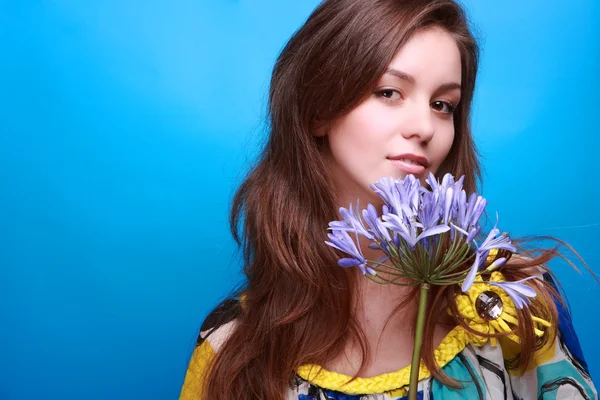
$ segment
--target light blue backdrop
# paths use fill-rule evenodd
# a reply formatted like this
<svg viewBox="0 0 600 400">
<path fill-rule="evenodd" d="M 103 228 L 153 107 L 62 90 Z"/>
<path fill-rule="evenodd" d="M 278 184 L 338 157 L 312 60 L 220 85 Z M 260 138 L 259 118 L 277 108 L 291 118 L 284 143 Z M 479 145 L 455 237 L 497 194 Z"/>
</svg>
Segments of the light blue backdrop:
<svg viewBox="0 0 600 400">
<path fill-rule="evenodd" d="M 228 200 L 260 144 L 269 73 L 280 48 L 316 5 L 317 1 L 135 1 L 1 0 L 0 5 L 0 309 L 0 399 L 176 399 L 200 323 L 206 312 L 237 282 L 239 265 L 227 227 Z M 486 165 L 485 188 L 490 210 L 501 214 L 501 228 L 515 234 L 554 234 L 574 245 L 594 269 L 599 272 L 597 233 L 600 223 L 597 153 L 600 77 L 600 3 L 594 0 L 532 1 L 469 1 L 465 3 L 482 40 L 483 56 L 474 112 L 475 133 Z M 561 262 L 554 265 L 571 301 L 575 324 L 594 376 L 600 380 L 600 353 L 597 345 L 600 290 L 588 277 L 580 277 Z"/>
</svg>

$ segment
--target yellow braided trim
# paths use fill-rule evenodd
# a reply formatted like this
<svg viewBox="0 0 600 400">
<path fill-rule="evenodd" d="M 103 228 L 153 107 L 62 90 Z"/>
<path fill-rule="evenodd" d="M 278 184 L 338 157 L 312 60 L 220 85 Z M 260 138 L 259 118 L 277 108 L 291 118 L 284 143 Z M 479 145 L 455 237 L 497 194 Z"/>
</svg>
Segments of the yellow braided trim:
<svg viewBox="0 0 600 400">
<path fill-rule="evenodd" d="M 306 364 L 297 368 L 296 373 L 303 379 L 311 383 L 326 389 L 340 391 L 349 394 L 372 394 L 395 391 L 409 384 L 410 370 L 410 365 L 395 372 L 381 374 L 373 377 L 363 378 L 360 377 L 351 382 L 352 377 L 334 372 L 329 371 L 315 364 Z M 468 334 L 462 326 L 457 326 L 447 334 L 440 344 L 434 351 L 434 357 L 441 369 L 469 344 L 473 336 Z M 419 372 L 419 380 L 432 376 L 430 372 L 421 361 Z"/>
</svg>

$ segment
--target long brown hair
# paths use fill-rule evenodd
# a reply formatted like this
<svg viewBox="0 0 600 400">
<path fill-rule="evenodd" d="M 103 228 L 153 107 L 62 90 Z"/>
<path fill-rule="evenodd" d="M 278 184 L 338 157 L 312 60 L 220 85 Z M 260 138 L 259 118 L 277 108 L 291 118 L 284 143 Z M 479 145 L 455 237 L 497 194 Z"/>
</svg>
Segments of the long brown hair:
<svg viewBox="0 0 600 400">
<path fill-rule="evenodd" d="M 205 398 L 213 400 L 239 398 L 282 399 L 295 369 L 302 364 L 311 363 L 322 365 L 339 354 L 349 340 L 360 342 L 363 352 L 363 366 L 370 353 L 362 332 L 351 312 L 355 286 L 353 274 L 336 266 L 339 254 L 325 244 L 328 222 L 338 218 L 329 176 L 321 155 L 327 139 L 312 136 L 319 122 L 331 122 L 356 107 L 373 88 L 399 48 L 418 30 L 434 25 L 444 28 L 455 39 L 461 54 L 462 70 L 462 98 L 455 112 L 455 139 L 450 153 L 438 172 L 439 177 L 448 171 L 456 176 L 465 175 L 464 187 L 467 192 L 475 191 L 481 173 L 470 127 L 470 112 L 478 64 L 478 46 L 471 32 L 463 9 L 453 0 L 326 0 L 316 8 L 305 23 L 291 38 L 278 57 L 271 78 L 268 109 L 269 137 L 255 167 L 251 170 L 233 198 L 230 221 L 233 236 L 243 252 L 244 270 L 247 279 L 244 288 L 244 308 L 237 320 L 237 328 L 221 348 L 206 378 Z M 432 331 L 437 313 L 432 312 L 425 334 L 426 340 L 424 360 L 437 377 L 451 384 L 440 372 L 433 359 Z M 535 346 L 534 339 L 526 339 L 523 344 L 524 359 L 528 360 Z M 451 296 L 448 290 L 434 298 L 433 307 L 442 305 L 441 295 Z M 556 310 L 551 309 L 548 318 L 555 320 Z M 523 324 L 526 333 L 531 333 L 532 326 Z"/>
</svg>

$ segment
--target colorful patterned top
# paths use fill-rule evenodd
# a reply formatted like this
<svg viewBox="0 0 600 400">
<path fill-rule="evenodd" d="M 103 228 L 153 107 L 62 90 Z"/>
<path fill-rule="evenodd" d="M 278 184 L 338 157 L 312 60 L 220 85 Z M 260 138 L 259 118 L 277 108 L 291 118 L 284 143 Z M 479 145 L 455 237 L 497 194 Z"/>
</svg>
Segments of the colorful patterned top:
<svg viewBox="0 0 600 400">
<path fill-rule="evenodd" d="M 522 374 L 507 367 L 507 363 L 518 351 L 518 345 L 509 338 L 501 338 L 496 341 L 484 340 L 479 336 L 474 336 L 459 326 L 452 330 L 442 341 L 435 351 L 435 357 L 443 372 L 453 379 L 464 381 L 460 390 L 445 386 L 430 376 L 429 372 L 422 364 L 419 376 L 419 399 L 540 399 L 598 399 L 598 394 L 593 384 L 567 310 L 558 303 L 559 317 L 557 340 L 536 352 L 529 368 Z M 315 365 L 304 365 L 296 369 L 294 380 L 287 394 L 287 399 L 302 400 L 316 399 L 323 400 L 385 400 L 406 398 L 410 372 L 410 365 L 398 371 L 367 378 L 358 378 L 350 382 L 351 377 L 326 370 Z M 239 301 L 231 300 L 224 303 L 206 319 L 188 367 L 179 400 L 200 400 L 201 378 L 209 361 L 219 350 L 236 326 L 236 318 L 242 310 Z M 510 299 L 503 298 L 506 311 Z M 229 315 L 230 321 L 223 321 L 222 315 Z"/>
</svg>

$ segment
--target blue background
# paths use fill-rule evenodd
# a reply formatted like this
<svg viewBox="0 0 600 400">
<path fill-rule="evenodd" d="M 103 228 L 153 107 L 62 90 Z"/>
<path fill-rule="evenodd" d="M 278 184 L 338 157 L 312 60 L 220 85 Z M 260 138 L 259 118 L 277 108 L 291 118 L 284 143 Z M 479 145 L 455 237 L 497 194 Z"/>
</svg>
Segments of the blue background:
<svg viewBox="0 0 600 400">
<path fill-rule="evenodd" d="M 137 1 L 0 0 L 0 300 L 0 399 L 36 399 L 177 398 L 201 320 L 209 309 L 239 281 L 239 261 L 227 227 L 228 204 L 233 191 L 260 146 L 270 70 L 282 46 L 316 6 L 317 1 Z M 600 77 L 600 2 L 592 0 L 535 1 L 507 0 L 503 2 L 470 0 L 465 3 L 481 41 L 483 52 L 474 110 L 474 129 L 486 168 L 484 191 L 489 200 L 488 212 L 501 214 L 500 227 L 514 235 L 553 234 L 571 243 L 598 272 L 597 233 L 600 223 L 597 153 Z M 600 354 L 597 344 L 600 289 L 587 275 L 579 276 L 562 261 L 553 265 L 569 296 L 576 327 L 594 377 L 600 379 Z"/>
</svg>

